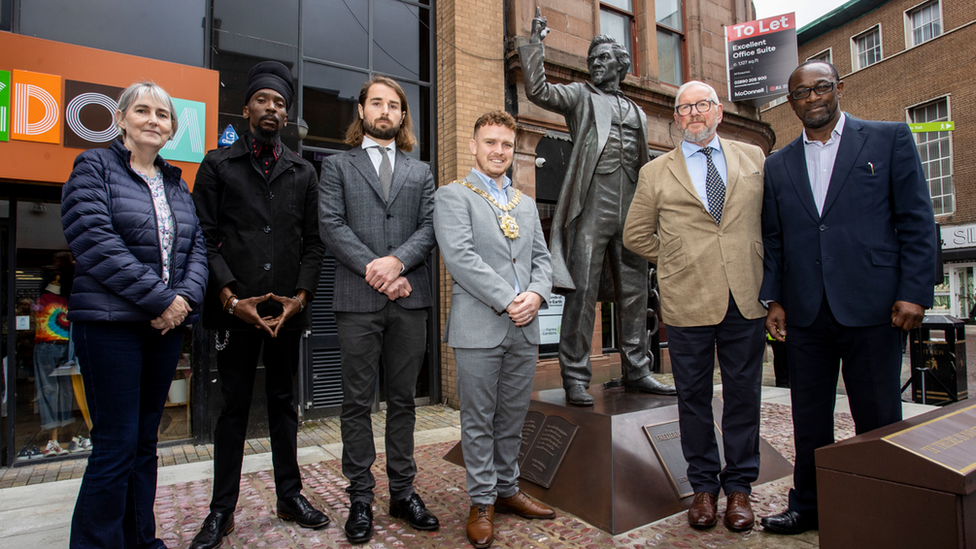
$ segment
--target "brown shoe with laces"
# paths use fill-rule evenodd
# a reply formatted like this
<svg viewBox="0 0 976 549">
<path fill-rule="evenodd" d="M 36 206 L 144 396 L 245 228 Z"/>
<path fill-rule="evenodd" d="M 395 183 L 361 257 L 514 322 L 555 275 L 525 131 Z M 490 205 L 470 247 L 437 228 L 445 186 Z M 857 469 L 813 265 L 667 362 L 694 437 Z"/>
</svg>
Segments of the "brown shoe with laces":
<svg viewBox="0 0 976 549">
<path fill-rule="evenodd" d="M 727 498 L 727 507 L 724 518 L 724 524 L 729 530 L 736 531 L 745 531 L 753 528 L 755 521 L 755 517 L 752 509 L 749 495 L 740 491 L 733 491 Z"/>
<path fill-rule="evenodd" d="M 467 538 L 476 549 L 486 549 L 492 545 L 493 539 L 493 529 L 494 509 L 493 505 L 478 504 L 471 506 L 466 532 Z"/>
<path fill-rule="evenodd" d="M 512 513 L 526 519 L 547 519 L 555 517 L 555 511 L 547 506 L 530 498 L 520 490 L 510 498 L 497 498 L 495 505 L 495 509 L 500 513 Z"/>
<path fill-rule="evenodd" d="M 688 512 L 688 517 L 689 525 L 695 528 L 702 529 L 710 528 L 716 525 L 717 521 L 717 496 L 706 492 L 699 492 L 695 494 L 693 502 Z"/>
</svg>

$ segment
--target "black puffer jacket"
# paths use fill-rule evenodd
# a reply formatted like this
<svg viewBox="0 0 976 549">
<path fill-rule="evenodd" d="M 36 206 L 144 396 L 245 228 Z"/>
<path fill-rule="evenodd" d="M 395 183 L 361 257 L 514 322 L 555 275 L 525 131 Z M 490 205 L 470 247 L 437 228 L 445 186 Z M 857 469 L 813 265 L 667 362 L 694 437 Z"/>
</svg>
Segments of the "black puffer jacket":
<svg viewBox="0 0 976 549">
<path fill-rule="evenodd" d="M 198 317 L 197 310 L 203 301 L 208 274 L 205 242 L 187 185 L 181 178 L 181 171 L 157 156 L 155 164 L 162 173 L 168 202 L 175 219 L 175 236 L 172 254 L 166 260 L 170 262 L 170 284 L 161 281 L 162 261 L 155 212 L 150 191 L 143 179 L 130 168 L 130 153 L 118 140 L 108 149 L 95 149 L 84 152 L 76 158 L 72 173 L 62 192 L 62 222 L 67 242 L 76 259 L 76 272 L 69 304 L 68 318 L 72 321 L 147 321 L 159 317 L 179 294 L 187 300 L 194 310 L 184 323 L 194 322 Z"/>
</svg>

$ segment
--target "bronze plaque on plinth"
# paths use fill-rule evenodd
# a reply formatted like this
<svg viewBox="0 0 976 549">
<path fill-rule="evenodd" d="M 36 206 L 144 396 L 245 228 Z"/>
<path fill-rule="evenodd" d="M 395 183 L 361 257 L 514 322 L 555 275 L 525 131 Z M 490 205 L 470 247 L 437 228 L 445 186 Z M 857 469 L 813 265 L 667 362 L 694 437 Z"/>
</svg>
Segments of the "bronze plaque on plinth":
<svg viewBox="0 0 976 549">
<path fill-rule="evenodd" d="M 951 549 L 976 548 L 976 404 L 960 402 L 818 449 L 816 455 L 820 545 L 824 549 L 844 549 L 855 547 L 866 549 L 929 548 Z"/>
<path fill-rule="evenodd" d="M 579 428 L 559 416 L 547 416 L 540 412 L 530 411 L 523 426 L 523 441 L 519 456 L 520 478 L 534 482 L 548 489 Z M 529 437 L 525 435 L 528 427 Z M 527 437 L 531 441 L 526 444 Z"/>
<path fill-rule="evenodd" d="M 523 434 L 523 443 L 533 436 L 531 431 L 541 432 L 543 425 L 539 418 L 545 416 L 547 422 L 559 418 L 578 428 L 547 488 L 534 482 L 520 482 L 520 488 L 528 494 L 566 513 L 572 514 L 600 529 L 616 535 L 683 511 L 691 505 L 692 497 L 679 497 L 672 485 L 668 472 L 649 441 L 645 427 L 677 422 L 677 398 L 594 387 L 589 391 L 595 400 L 594 406 L 585 408 L 567 405 L 563 389 L 533 392 L 527 424 Z M 792 474 L 792 466 L 767 443 L 760 439 L 760 474 L 757 485 Z M 444 458 L 463 467 L 460 442 Z M 716 398 L 713 402 L 713 418 L 721 425 L 722 401 Z M 723 442 L 718 434 L 719 448 Z"/>
<path fill-rule="evenodd" d="M 687 475 L 688 464 L 684 457 L 681 445 L 681 436 L 678 421 L 673 421 L 644 426 L 644 430 L 654 450 L 661 462 L 675 492 L 680 499 L 693 495 L 694 491 Z M 721 467 L 725 468 L 724 446 L 719 443 L 718 448 Z M 716 424 L 715 429 L 715 438 L 718 443 L 722 441 L 721 431 Z"/>
</svg>

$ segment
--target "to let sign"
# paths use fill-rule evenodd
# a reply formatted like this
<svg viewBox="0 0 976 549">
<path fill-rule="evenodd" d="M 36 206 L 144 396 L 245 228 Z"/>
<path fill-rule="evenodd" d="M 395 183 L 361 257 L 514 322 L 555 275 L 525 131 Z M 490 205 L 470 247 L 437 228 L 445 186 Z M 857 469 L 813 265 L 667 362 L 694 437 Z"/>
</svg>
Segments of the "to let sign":
<svg viewBox="0 0 976 549">
<path fill-rule="evenodd" d="M 797 65 L 797 49 L 795 19 L 793 13 L 782 15 L 725 27 L 729 98 L 734 101 L 756 100 L 756 104 L 760 104 L 771 98 L 783 95 L 788 92 L 788 78 Z"/>
</svg>

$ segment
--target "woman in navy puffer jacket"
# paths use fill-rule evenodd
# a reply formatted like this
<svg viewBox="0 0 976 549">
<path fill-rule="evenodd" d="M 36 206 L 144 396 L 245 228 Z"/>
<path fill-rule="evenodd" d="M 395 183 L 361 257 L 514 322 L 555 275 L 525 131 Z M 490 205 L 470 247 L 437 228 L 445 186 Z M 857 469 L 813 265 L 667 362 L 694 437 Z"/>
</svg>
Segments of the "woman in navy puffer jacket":
<svg viewBox="0 0 976 549">
<path fill-rule="evenodd" d="M 116 119 L 122 137 L 109 148 L 86 151 L 77 157 L 71 177 L 62 190 L 62 221 L 66 238 L 76 260 L 76 276 L 67 314 L 74 327 L 75 345 L 93 424 L 91 435 L 93 447 L 73 515 L 70 548 L 160 548 L 166 545 L 155 536 L 156 443 L 158 426 L 183 341 L 183 326 L 196 318 L 196 310 L 203 300 L 208 273 L 205 243 L 186 182 L 181 179 L 181 170 L 165 162 L 157 153 L 175 133 L 177 122 L 169 94 L 149 82 L 130 85 L 120 96 Z"/>
</svg>

